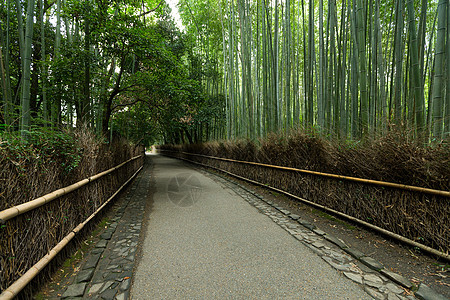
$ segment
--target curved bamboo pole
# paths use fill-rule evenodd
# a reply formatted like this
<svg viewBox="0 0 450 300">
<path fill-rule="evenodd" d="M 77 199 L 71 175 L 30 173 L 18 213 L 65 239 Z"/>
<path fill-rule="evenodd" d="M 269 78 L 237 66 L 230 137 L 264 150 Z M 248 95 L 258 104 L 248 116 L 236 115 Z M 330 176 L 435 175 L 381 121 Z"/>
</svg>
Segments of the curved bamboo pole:
<svg viewBox="0 0 450 300">
<path fill-rule="evenodd" d="M 196 164 L 209 168 L 217 170 L 231 176 L 272 190 L 278 192 L 307 204 L 318 208 L 338 216 L 342 217 L 351 221 L 359 224 L 404 243 L 414 247 L 417 247 L 429 253 L 440 257 L 450 262 L 450 254 L 446 253 L 440 251 L 422 244 L 416 242 L 400 235 L 387 230 L 354 217 L 335 210 L 327 207 L 302 198 L 283 190 L 270 186 L 261 183 L 238 175 L 232 173 L 222 169 L 197 162 L 184 158 L 173 157 L 180 159 Z"/>
<path fill-rule="evenodd" d="M 13 299 L 35 276 L 58 254 L 75 236 L 84 226 L 102 210 L 124 187 L 142 170 L 143 166 L 141 166 L 119 189 L 92 214 L 83 222 L 76 227 L 67 235 L 53 248 L 49 252 L 49 253 L 42 258 L 34 265 L 22 276 L 0 294 L 0 300 L 6 300 Z M 131 159 L 130 161 L 142 156 L 142 155 Z"/>
<path fill-rule="evenodd" d="M 243 164 L 254 165 L 264 167 L 296 172 L 313 175 L 331 178 L 356 182 L 386 187 L 406 190 L 440 196 L 446 197 L 450 197 L 450 191 L 445 191 L 426 188 L 394 183 L 360 178 L 320 172 L 308 170 L 266 164 L 262 163 L 243 161 L 205 155 L 191 153 L 185 152 L 180 152 L 180 153 L 188 155 L 196 156 L 213 159 Z"/>
<path fill-rule="evenodd" d="M 34 209 L 39 207 L 60 197 L 78 189 L 85 185 L 98 179 L 120 168 L 128 163 L 137 159 L 144 155 L 140 155 L 132 158 L 110 169 L 95 175 L 63 188 L 57 190 L 45 195 L 30 201 L 7 209 L 0 212 L 0 224 L 4 223 L 8 220 L 26 212 Z"/>
</svg>

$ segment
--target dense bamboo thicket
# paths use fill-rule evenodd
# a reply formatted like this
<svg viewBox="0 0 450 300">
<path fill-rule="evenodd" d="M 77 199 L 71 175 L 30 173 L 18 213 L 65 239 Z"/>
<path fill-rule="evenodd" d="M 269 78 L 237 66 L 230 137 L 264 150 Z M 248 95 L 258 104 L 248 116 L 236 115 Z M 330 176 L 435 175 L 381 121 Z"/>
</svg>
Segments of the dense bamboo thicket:
<svg viewBox="0 0 450 300">
<path fill-rule="evenodd" d="M 188 34 L 195 43 L 193 50 L 203 61 L 203 83 L 209 94 L 223 94 L 225 98 L 227 126 L 221 138 L 249 137 L 253 139 L 278 130 L 288 130 L 299 125 L 317 127 L 321 132 L 355 140 L 385 132 L 390 129 L 408 128 L 413 136 L 423 141 L 439 140 L 450 134 L 450 76 L 449 17 L 450 6 L 448 0 L 396 0 L 392 1 L 346 0 L 342 1 L 330 0 L 191 0 L 180 2 L 181 15 Z M 218 136 L 208 135 L 210 139 Z"/>
<path fill-rule="evenodd" d="M 448 146 L 429 147 L 424 148 L 415 141 L 408 138 L 409 134 L 392 133 L 362 144 L 331 141 L 315 133 L 296 132 L 290 135 L 270 135 L 257 144 L 249 140 L 216 142 L 193 145 L 165 146 L 161 149 L 175 150 L 168 155 L 174 155 L 226 170 L 233 173 L 283 190 L 313 202 L 329 207 L 448 253 L 450 242 L 450 210 L 449 199 L 444 197 L 335 179 L 289 171 L 275 170 L 269 168 L 216 160 L 187 154 L 181 154 L 181 151 L 234 159 L 317 171 L 423 187 L 447 191 L 450 189 L 450 151 Z"/>
<path fill-rule="evenodd" d="M 0 210 L 26 202 L 113 167 L 136 155 L 143 154 L 143 147 L 131 146 L 123 141 L 117 141 L 112 145 L 102 144 L 90 131 L 79 131 L 74 134 L 61 133 L 30 135 L 26 143 L 19 137 L 12 136 L 7 139 L 0 139 Z M 87 185 L 74 192 L 59 198 L 41 207 L 7 221 L 0 225 L 0 290 L 3 290 L 22 275 L 60 241 L 66 235 L 89 216 L 133 174 L 144 163 L 141 158 L 91 184 Z M 72 249 L 68 248 L 60 258 L 64 258 Z"/>
<path fill-rule="evenodd" d="M 48 1 L 44 0 L 7 0 L 0 2 L 0 133 L 20 131 L 24 139 L 31 132 L 47 128 L 70 128 L 86 126 L 105 138 L 117 133 L 135 142 L 141 141 L 149 145 L 157 139 L 164 139 L 172 142 L 197 141 L 197 128 L 208 128 L 204 124 L 215 122 L 215 129 L 222 127 L 223 119 L 223 97 L 206 97 L 195 70 L 190 68 L 190 61 L 199 61 L 192 52 L 185 36 L 175 25 L 170 15 L 170 8 L 164 1 L 156 0 L 137 1 L 133 0 L 93 0 L 89 1 L 67 0 Z"/>
<path fill-rule="evenodd" d="M 447 0 L 396 0 L 392 1 L 368 0 L 185 0 L 178 3 L 183 24 L 179 29 L 171 18 L 169 6 L 164 1 L 150 0 L 79 1 L 75 0 L 33 1 L 5 0 L 0 5 L 0 130 L 21 130 L 24 135 L 35 126 L 71 127 L 89 123 L 101 135 L 115 130 L 134 140 L 146 139 L 149 143 L 159 139 L 165 142 L 196 142 L 214 139 L 244 137 L 255 139 L 277 131 L 286 131 L 299 126 L 314 127 L 324 133 L 357 140 L 389 131 L 407 128 L 413 137 L 425 143 L 446 138 L 450 133 L 450 67 L 449 24 L 450 6 Z"/>
</svg>

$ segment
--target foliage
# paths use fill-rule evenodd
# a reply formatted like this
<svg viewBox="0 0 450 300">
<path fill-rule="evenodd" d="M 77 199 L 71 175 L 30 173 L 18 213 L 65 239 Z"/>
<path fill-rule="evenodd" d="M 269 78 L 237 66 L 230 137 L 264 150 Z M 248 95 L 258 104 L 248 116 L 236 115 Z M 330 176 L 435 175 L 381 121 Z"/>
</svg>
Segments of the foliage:
<svg viewBox="0 0 450 300">
<path fill-rule="evenodd" d="M 44 130 L 34 130 L 27 133 L 27 139 L 23 139 L 17 132 L 10 133 L 4 132 L 0 134 L 0 151 L 5 160 L 10 160 L 25 176 L 28 168 L 37 162 L 37 166 L 44 166 L 49 163 L 59 165 L 62 172 L 61 176 L 66 176 L 78 166 L 81 160 L 83 150 L 77 142 L 75 136 L 67 132 Z"/>
<path fill-rule="evenodd" d="M 175 26 L 170 14 L 170 9 L 166 3 L 153 0 L 142 1 L 85 1 L 73 0 L 61 1 L 61 8 L 56 1 L 42 3 L 38 0 L 33 12 L 31 49 L 32 53 L 30 62 L 25 61 L 21 53 L 23 46 L 21 33 L 29 12 L 23 1 L 8 1 L 0 6 L 0 46 L 3 51 L 0 60 L 5 68 L 1 68 L 0 94 L 3 100 L 1 104 L 0 123 L 5 124 L 4 129 L 11 132 L 21 129 L 24 135 L 29 128 L 18 122 L 28 113 L 20 101 L 22 86 L 30 84 L 29 104 L 31 113 L 29 122 L 32 127 L 44 128 L 48 127 L 69 128 L 84 126 L 95 128 L 98 134 L 108 138 L 108 132 L 112 127 L 115 133 L 130 136 L 135 140 L 145 140 L 150 143 L 165 136 L 179 136 L 180 140 L 185 139 L 186 130 L 197 130 L 180 120 L 191 118 L 202 118 L 201 123 L 210 124 L 206 113 L 199 114 L 199 107 L 205 106 L 201 102 L 207 99 L 201 82 L 202 78 L 194 76 L 191 68 L 192 60 L 197 60 L 197 55 L 191 51 L 191 40 Z M 131 134 L 126 120 L 136 120 L 143 117 L 148 124 L 138 121 Z M 30 63 L 30 78 L 24 78 L 23 66 Z M 18 10 L 24 14 L 17 18 L 16 3 L 20 5 Z M 164 130 L 176 130 L 175 134 Z M 57 22 L 50 22 L 49 17 Z"/>
</svg>

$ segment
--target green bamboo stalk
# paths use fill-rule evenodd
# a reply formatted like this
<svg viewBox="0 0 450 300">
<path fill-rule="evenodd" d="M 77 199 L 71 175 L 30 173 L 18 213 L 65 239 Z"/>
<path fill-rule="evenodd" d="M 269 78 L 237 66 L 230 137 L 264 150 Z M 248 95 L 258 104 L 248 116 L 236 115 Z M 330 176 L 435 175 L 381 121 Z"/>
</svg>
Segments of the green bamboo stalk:
<svg viewBox="0 0 450 300">
<path fill-rule="evenodd" d="M 308 69 L 308 65 L 309 63 L 307 55 L 307 49 L 306 34 L 305 30 L 306 26 L 305 23 L 305 19 L 304 0 L 302 0 L 301 4 L 302 10 L 302 28 L 303 50 L 303 92 L 304 90 L 303 95 L 304 99 L 303 103 L 304 111 L 304 122 L 303 122 L 305 126 L 308 126 L 310 121 L 309 114 L 308 92 L 309 80 L 310 79 L 308 75 L 309 74 Z"/>
<path fill-rule="evenodd" d="M 22 9 L 21 5 L 20 0 L 16 0 L 15 4 L 16 8 L 16 12 L 18 25 L 19 48 L 20 56 L 22 58 L 24 57 L 24 45 L 25 41 L 24 34 L 24 30 L 22 18 Z M 23 58 L 22 60 L 21 58 L 21 63 L 22 69 L 23 71 Z"/>
<path fill-rule="evenodd" d="M 353 5 L 353 12 L 351 15 L 351 32 L 352 36 L 353 46 L 350 53 L 351 61 L 351 135 L 353 139 L 359 138 L 359 125 L 358 118 L 359 120 L 358 91 L 358 72 L 359 74 L 358 65 L 358 55 L 357 57 L 358 46 L 356 16 L 356 5 L 354 0 Z"/>
<path fill-rule="evenodd" d="M 12 105 L 12 94 L 10 78 L 10 55 L 9 51 L 10 47 L 10 15 L 11 5 L 10 0 L 6 0 L 6 29 L 5 48 L 6 50 L 4 54 L 5 82 L 5 90 L 4 95 L 5 99 L 4 116 L 5 123 L 7 126 L 11 125 Z M 9 126 L 8 129 L 9 131 Z"/>
<path fill-rule="evenodd" d="M 424 106 L 425 106 L 423 93 L 423 89 L 421 81 L 422 79 L 420 75 L 420 66 L 418 49 L 419 47 L 415 23 L 414 4 L 412 0 L 408 0 L 407 5 L 408 9 L 409 25 L 410 42 L 411 60 L 410 76 L 412 77 L 413 85 L 415 120 L 417 128 L 417 133 L 419 137 L 423 137 L 423 133 L 425 129 Z M 445 25 L 445 19 L 444 22 Z"/>
<path fill-rule="evenodd" d="M 420 19 L 418 32 L 419 54 L 420 73 L 423 79 L 424 77 L 425 79 L 424 67 L 425 53 L 425 41 L 426 33 L 427 11 L 427 5 L 428 1 L 426 0 L 422 0 Z M 422 80 L 422 86 L 425 82 L 425 80 Z"/>
<path fill-rule="evenodd" d="M 305 75 L 306 77 L 306 93 L 305 95 L 306 101 L 305 105 L 306 109 L 306 125 L 312 127 L 314 124 L 314 92 L 313 87 L 314 73 L 313 68 L 314 58 L 314 54 L 313 56 L 315 46 L 314 25 L 315 24 L 314 17 L 314 2 L 310 0 L 309 4 L 308 21 L 308 49 L 306 69 Z"/>
<path fill-rule="evenodd" d="M 394 123 L 399 126 L 401 122 L 402 102 L 402 97 L 401 93 L 402 85 L 402 79 L 403 55 L 403 44 L 402 40 L 403 30 L 403 0 L 397 0 L 396 11 L 396 27 L 395 32 L 396 32 L 394 41 L 395 45 L 395 57 L 394 55 L 395 64 L 393 61 L 393 68 L 395 65 L 395 85 L 394 108 L 393 106 L 394 114 Z"/>
<path fill-rule="evenodd" d="M 382 37 L 380 21 L 380 0 L 376 0 L 375 16 L 375 20 L 376 20 L 375 24 L 377 35 L 377 53 L 378 57 L 377 60 L 377 64 L 378 72 L 380 80 L 380 87 L 379 89 L 380 93 L 378 98 L 379 100 L 377 106 L 377 116 L 379 117 L 380 123 L 379 125 L 382 132 L 385 130 L 385 126 L 387 123 L 386 115 L 387 116 L 386 82 L 385 65 L 384 57 L 382 51 Z"/>
<path fill-rule="evenodd" d="M 40 29 L 41 48 L 42 54 L 42 59 L 43 63 L 41 65 L 41 76 L 42 94 L 43 118 L 45 122 L 45 127 L 47 127 L 49 119 L 48 113 L 47 92 L 47 75 L 46 58 L 46 54 L 45 31 L 44 8 L 44 0 L 40 0 L 40 12 L 39 16 L 41 28 Z"/>
<path fill-rule="evenodd" d="M 339 83 L 340 88 L 339 95 L 340 99 L 339 102 L 340 106 L 339 111 L 340 109 L 339 133 L 342 137 L 347 138 L 348 115 L 347 112 L 347 97 L 346 93 L 348 89 L 346 88 L 347 76 L 346 78 L 348 43 L 348 23 L 349 25 L 346 0 L 344 0 L 341 7 L 341 31 L 339 41 L 340 39 L 341 50 L 339 54 L 340 57 L 339 62 L 339 76 L 340 74 Z"/>
<path fill-rule="evenodd" d="M 30 103 L 30 88 L 31 84 L 30 80 L 31 72 L 31 62 L 32 44 L 34 8 L 34 0 L 29 0 L 28 3 L 27 11 L 26 28 L 24 41 L 23 72 L 23 80 L 21 100 L 21 121 L 20 128 L 22 136 L 26 138 L 30 129 L 31 122 Z"/>
<path fill-rule="evenodd" d="M 287 122 L 286 130 L 292 127 L 292 119 L 291 96 L 291 61 L 292 57 L 291 48 L 291 15 L 290 13 L 291 9 L 291 5 L 290 0 L 286 0 L 285 28 L 285 39 L 286 41 L 285 45 L 286 51 L 285 49 L 286 56 L 285 61 L 286 65 L 285 70 L 285 92 L 286 114 L 286 124 Z"/>
<path fill-rule="evenodd" d="M 256 43 L 254 43 L 254 52 L 256 52 L 254 63 L 254 83 L 255 81 L 254 90 L 254 98 L 256 101 L 256 108 L 257 130 L 256 128 L 257 133 L 257 137 L 263 137 L 263 120 L 262 101 L 261 78 L 261 39 L 260 41 L 261 35 L 261 13 L 260 4 L 261 0 L 257 0 L 256 5 Z"/>
<path fill-rule="evenodd" d="M 367 87 L 366 56 L 366 45 L 365 32 L 366 30 L 364 20 L 364 8 L 362 0 L 357 0 L 356 20 L 357 26 L 358 50 L 359 65 L 359 69 L 360 95 L 360 108 L 361 112 L 360 116 L 361 136 L 365 136 L 366 133 L 368 133 L 368 94 Z"/>
<path fill-rule="evenodd" d="M 443 103 L 444 97 L 443 88 L 445 84 L 444 79 L 445 48 L 445 40 L 447 21 L 447 11 L 448 1 L 444 0 L 440 0 L 437 7 L 438 19 L 438 28 L 435 47 L 435 71 L 433 83 L 432 101 L 433 105 L 433 117 L 432 121 L 433 127 L 433 136 L 440 140 L 443 136 L 443 111 L 444 107 Z"/>
<path fill-rule="evenodd" d="M 3 118 L 5 122 L 5 125 L 9 125 L 10 108 L 9 94 L 10 90 L 8 85 L 7 82 L 7 77 L 8 75 L 6 69 L 8 69 L 10 65 L 6 64 L 6 60 L 4 57 L 2 49 L 3 49 L 3 40 L 2 23 L 0 20 L 0 72 L 2 96 L 3 100 Z"/>
<path fill-rule="evenodd" d="M 5 70 L 3 54 L 2 50 L 3 46 L 2 38 L 3 34 L 0 34 L 0 70 L 1 84 L 4 109 L 4 119 L 6 124 L 7 124 L 6 120 L 8 119 L 9 114 L 8 107 L 9 109 L 8 100 L 8 93 L 6 81 L 6 74 Z M 1 30 L 1 25 L 0 28 Z"/>
<path fill-rule="evenodd" d="M 300 120 L 299 93 L 299 83 L 300 85 L 299 76 L 299 64 L 300 58 L 299 60 L 298 46 L 296 46 L 300 43 L 299 32 L 300 34 L 299 26 L 300 22 L 299 21 L 299 16 L 294 15 L 296 11 L 295 6 L 295 2 L 293 2 L 293 18 L 292 16 L 293 22 L 293 43 L 292 47 L 293 63 L 293 73 L 292 71 L 293 77 L 293 126 L 297 126 Z M 297 24 L 294 22 L 297 21 Z"/>
<path fill-rule="evenodd" d="M 325 35 L 326 39 L 325 52 L 326 50 L 325 57 L 325 65 L 324 69 L 326 78 L 324 87 L 325 91 L 325 96 L 324 94 L 325 102 L 324 106 L 325 114 L 325 133 L 330 133 L 332 129 L 333 125 L 332 106 L 333 108 L 332 97 L 332 83 L 333 79 L 332 74 L 332 68 L 331 63 L 328 58 L 328 48 L 331 51 L 330 42 L 330 38 L 331 22 L 330 20 L 331 16 L 330 11 L 328 11 L 327 18 L 326 34 Z M 330 57 L 331 53 L 330 51 Z"/>
<path fill-rule="evenodd" d="M 338 130 L 339 111 L 339 107 L 338 100 L 336 94 L 336 77 L 337 72 L 336 45 L 336 24 L 335 5 L 333 0 L 330 0 L 328 3 L 329 37 L 329 48 L 328 77 L 328 83 L 327 83 L 329 91 L 328 96 L 331 109 L 330 121 L 331 119 L 330 128 L 336 133 Z"/>
<path fill-rule="evenodd" d="M 269 96 L 268 77 L 270 73 L 269 67 L 267 35 L 266 22 L 266 11 L 265 0 L 261 0 L 261 19 L 262 41 L 261 45 L 262 49 L 262 91 L 263 113 L 264 135 L 270 131 L 270 117 Z"/>
<path fill-rule="evenodd" d="M 244 26 L 246 38 L 247 43 L 245 47 L 246 53 L 246 58 L 245 60 L 247 73 L 246 84 L 247 82 L 246 90 L 247 104 L 248 126 L 249 138 L 254 139 L 256 135 L 256 127 L 255 125 L 257 122 L 255 118 L 255 100 L 253 97 L 252 62 L 254 59 L 252 56 L 253 43 L 252 42 L 252 19 L 249 8 L 249 0 L 244 0 Z"/>
<path fill-rule="evenodd" d="M 275 84 L 274 91 L 274 115 L 275 125 L 274 132 L 280 129 L 281 120 L 280 117 L 281 114 L 280 109 L 280 76 L 279 71 L 280 67 L 279 60 L 279 17 L 278 0 L 275 0 L 274 19 L 274 23 L 273 56 L 273 79 Z"/>
<path fill-rule="evenodd" d="M 224 24 L 222 6 L 221 2 L 218 2 L 218 5 L 220 13 L 220 18 L 222 33 L 222 37 L 223 71 L 223 93 L 225 100 L 225 107 L 226 129 L 226 137 L 228 140 L 231 139 L 230 108 L 229 100 L 228 95 L 228 86 L 227 75 L 228 77 L 227 69 L 226 64 L 227 66 L 227 60 L 226 41 L 225 36 L 226 34 Z"/>
<path fill-rule="evenodd" d="M 325 124 L 324 95 L 324 63 L 325 55 L 324 46 L 323 23 L 323 0 L 320 0 L 319 3 L 319 68 L 317 76 L 319 77 L 318 81 L 317 104 L 318 109 L 317 120 L 319 127 L 323 130 Z"/>
<path fill-rule="evenodd" d="M 373 1 L 368 1 L 368 13 L 366 18 L 368 27 L 367 30 L 367 41 L 368 57 L 367 61 L 369 62 L 367 75 L 368 81 L 368 93 L 369 97 L 368 101 L 369 131 L 372 137 L 376 129 L 376 104 L 378 95 L 377 94 L 377 70 L 376 66 L 377 62 L 377 54 L 376 56 L 377 49 L 375 45 L 376 39 L 376 35 L 374 31 L 374 14 Z"/>
</svg>

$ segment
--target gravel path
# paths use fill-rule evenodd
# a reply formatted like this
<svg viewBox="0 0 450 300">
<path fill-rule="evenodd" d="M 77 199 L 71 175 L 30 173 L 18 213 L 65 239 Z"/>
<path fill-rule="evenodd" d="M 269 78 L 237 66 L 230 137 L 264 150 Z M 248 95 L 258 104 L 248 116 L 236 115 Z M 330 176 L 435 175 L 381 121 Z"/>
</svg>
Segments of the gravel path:
<svg viewBox="0 0 450 300">
<path fill-rule="evenodd" d="M 372 299 L 360 286 L 346 278 L 291 235 L 232 191 L 176 160 L 159 156 L 154 156 L 155 193 L 153 197 L 153 206 L 147 221 L 147 226 L 138 265 L 135 271 L 131 294 L 131 299 L 270 299 L 279 298 L 302 299 Z"/>
</svg>

